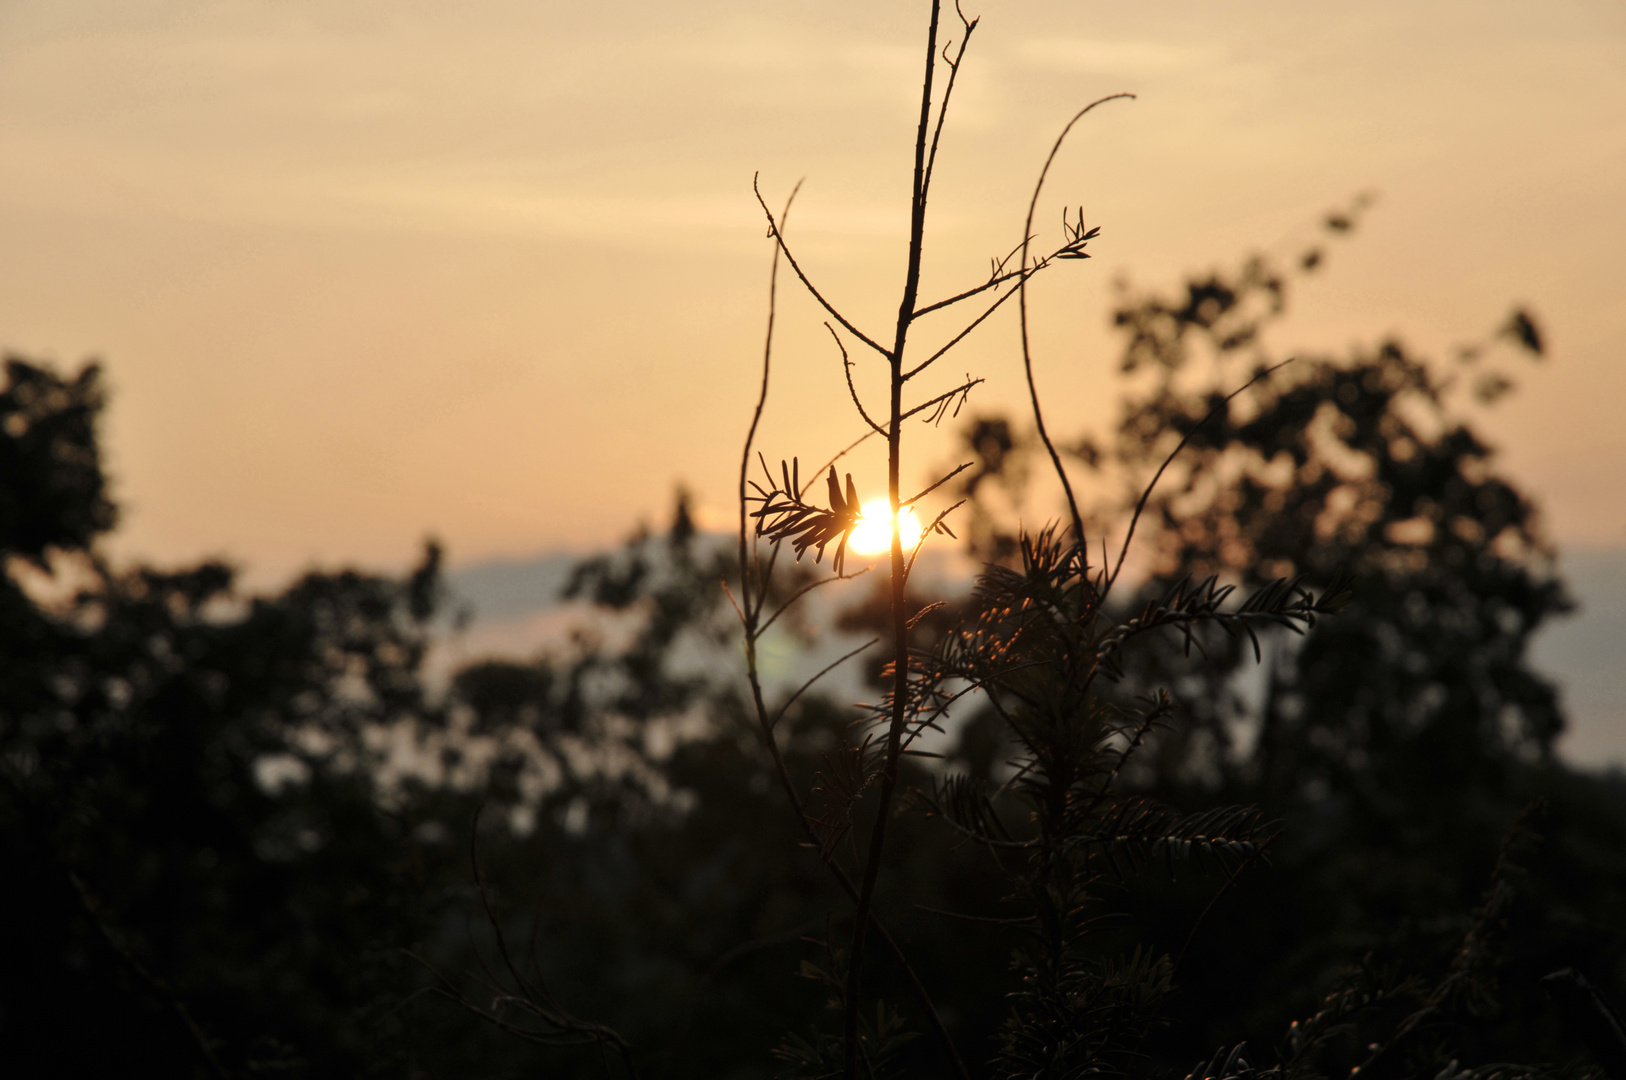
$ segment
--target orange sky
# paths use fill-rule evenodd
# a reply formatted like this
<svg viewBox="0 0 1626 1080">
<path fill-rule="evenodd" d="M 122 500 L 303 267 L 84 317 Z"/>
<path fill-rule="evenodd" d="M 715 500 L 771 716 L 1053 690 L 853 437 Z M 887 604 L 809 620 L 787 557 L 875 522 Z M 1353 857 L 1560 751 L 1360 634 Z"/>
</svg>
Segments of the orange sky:
<svg viewBox="0 0 1626 1080">
<path fill-rule="evenodd" d="M 865 326 L 885 325 L 900 281 L 923 4 L 836 2 L 539 3 L 534 0 L 0 0 L 0 346 L 36 357 L 105 359 L 115 395 L 106 434 L 125 519 L 117 549 L 170 562 L 226 552 L 262 579 L 320 560 L 401 565 L 432 531 L 459 561 L 605 542 L 666 509 L 675 482 L 690 484 L 708 515 L 725 518 L 760 353 L 768 249 L 749 183 L 757 169 L 773 202 L 806 175 L 791 237 L 822 285 Z M 980 26 L 943 147 L 926 291 L 973 283 L 1018 236 L 1028 188 L 1054 134 L 1079 103 L 1121 89 L 1141 96 L 1093 116 L 1056 166 L 1041 221 L 1078 202 L 1103 230 L 1091 262 L 1064 266 L 1038 288 L 1040 380 L 1059 431 L 1107 420 L 1117 395 L 1105 315 L 1115 274 L 1153 285 L 1262 247 L 1291 251 L 1324 209 L 1370 187 L 1383 201 L 1301 298 L 1280 343 L 1339 346 L 1395 331 L 1434 352 L 1490 329 L 1517 300 L 1541 317 L 1555 354 L 1484 425 L 1566 544 L 1626 545 L 1626 290 L 1626 7 L 1600 2 L 1102 3 L 976 3 Z M 855 434 L 838 363 L 812 306 L 788 300 L 764 451 L 819 460 Z M 986 375 L 985 408 L 1019 400 L 1013 324 L 996 320 L 942 373 Z M 945 435 L 916 444 L 915 476 L 946 456 Z"/>
</svg>

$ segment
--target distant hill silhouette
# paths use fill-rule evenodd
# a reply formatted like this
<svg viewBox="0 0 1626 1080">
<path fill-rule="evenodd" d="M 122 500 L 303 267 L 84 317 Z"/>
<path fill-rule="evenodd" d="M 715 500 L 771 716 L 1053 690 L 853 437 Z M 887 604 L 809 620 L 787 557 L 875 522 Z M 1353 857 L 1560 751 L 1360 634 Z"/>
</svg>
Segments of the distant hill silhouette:
<svg viewBox="0 0 1626 1080">
<path fill-rule="evenodd" d="M 1626 765 L 1626 548 L 1578 549 L 1562 551 L 1560 565 L 1578 602 L 1578 612 L 1541 631 L 1535 639 L 1534 658 L 1538 666 L 1555 675 L 1561 686 L 1570 728 L 1559 744 L 1566 761 L 1583 768 Z"/>
<path fill-rule="evenodd" d="M 483 623 L 501 622 L 526 618 L 558 605 L 572 570 L 586 555 L 573 552 L 555 552 L 529 558 L 482 561 L 452 570 L 447 577 L 447 584 L 457 603 L 469 605 L 476 620 Z"/>
<path fill-rule="evenodd" d="M 1626 548 L 1570 548 L 1561 555 L 1562 568 L 1579 602 L 1576 613 L 1541 631 L 1535 639 L 1535 663 L 1560 683 L 1570 727 L 1559 745 L 1565 760 L 1581 768 L 1626 767 Z M 454 568 L 446 576 L 454 607 L 466 606 L 472 616 L 456 651 L 465 659 L 477 653 L 527 657 L 556 640 L 565 632 L 563 590 L 575 565 L 591 553 L 555 552 L 532 557 L 482 561 Z"/>
</svg>

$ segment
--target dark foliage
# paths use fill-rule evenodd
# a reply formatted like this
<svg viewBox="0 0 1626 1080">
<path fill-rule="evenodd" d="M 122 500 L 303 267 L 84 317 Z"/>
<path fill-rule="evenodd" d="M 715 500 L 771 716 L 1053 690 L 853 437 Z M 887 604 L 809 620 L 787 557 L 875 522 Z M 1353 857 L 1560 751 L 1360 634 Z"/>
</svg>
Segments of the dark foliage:
<svg viewBox="0 0 1626 1080">
<path fill-rule="evenodd" d="M 827 507 L 810 502 L 797 466 L 742 496 L 738 558 L 698 532 L 681 497 L 672 528 L 580 565 L 566 594 L 592 613 L 566 646 L 530 661 L 480 660 L 429 693 L 424 668 L 440 594 L 438 548 L 405 578 L 312 572 L 276 596 L 239 596 L 228 566 L 112 568 L 96 546 L 114 520 L 95 436 L 102 399 L 94 366 L 73 379 L 12 359 L 0 409 L 0 855 L 12 873 L 4 896 L 3 1064 L 18 1075 L 337 1076 L 977 1076 L 1066 1078 L 1551 1080 L 1618 1068 L 1626 949 L 1626 795 L 1618 781 L 1568 771 L 1551 752 L 1563 724 L 1556 692 L 1526 661 L 1530 634 L 1569 605 L 1533 508 L 1471 429 L 1461 396 L 1488 405 L 1514 385 L 1498 358 L 1545 348 L 1537 322 L 1521 309 L 1442 370 L 1396 342 L 1273 368 L 1265 330 L 1286 310 L 1293 280 L 1326 264 L 1323 244 L 1302 252 L 1289 273 L 1261 259 L 1189 282 L 1175 297 L 1126 293 L 1117 313 L 1131 393 L 1114 437 L 1052 442 L 1033 393 L 1035 438 L 1007 417 L 973 421 L 970 461 L 905 499 L 897 468 L 903 420 L 950 416 L 980 379 L 904 404 L 902 387 L 1015 297 L 1031 391 L 1024 282 L 1053 264 L 1084 259 L 1100 231 L 1065 211 L 1059 247 L 1034 255 L 1032 228 L 981 284 L 931 304 L 916 297 L 928 191 L 945 113 L 975 20 L 940 50 L 934 2 L 917 145 L 908 281 L 890 349 L 862 333 L 813 287 L 765 205 L 775 250 L 828 313 L 850 383 L 849 339 L 889 366 L 894 393 L 883 425 L 852 395 L 862 421 L 888 441 L 893 509 L 951 491 L 966 498 L 969 546 L 988 562 L 969 598 L 932 601 L 908 588 L 914 553 L 895 542 L 889 578 L 836 622 L 879 636 L 858 709 L 773 674 L 774 658 L 819 641 L 798 601 L 843 575 L 858 488 L 827 470 Z M 1069 528 L 1012 526 L 1040 448 L 1124 483 L 1091 517 L 1092 536 L 1133 521 L 1145 572 L 1092 553 L 1066 471 Z M 913 321 L 973 300 L 981 307 L 946 347 L 904 366 Z M 1326 216 L 1327 240 L 1353 232 L 1367 202 Z"/>
<path fill-rule="evenodd" d="M 3 399 L 11 409 L 3 440 L 6 505 L 22 508 L 0 538 L 11 572 L 0 583 L 0 839 L 9 883 L 0 902 L 6 940 L 0 1022 L 13 1075 L 202 1074 L 300 1066 L 315 1075 L 363 1075 L 401 1065 L 389 1009 L 401 996 L 396 946 L 422 933 L 424 868 L 403 819 L 383 810 L 369 731 L 404 722 L 425 709 L 418 673 L 438 554 L 432 547 L 419 574 L 406 582 L 352 573 L 308 575 L 280 596 L 245 600 L 233 595 L 231 570 L 214 562 L 182 571 L 110 570 L 93 552 L 94 537 L 112 522 L 94 431 L 101 403 L 95 367 L 68 381 L 43 368 L 12 360 Z M 19 563 L 19 558 L 56 571 L 56 583 Z M 266 783 L 266 765 L 281 768 L 282 786 Z"/>
<path fill-rule="evenodd" d="M 1484 403 L 1513 383 L 1508 374 L 1483 370 L 1497 355 L 1488 343 L 1463 347 L 1445 372 L 1393 341 L 1345 357 L 1302 355 L 1234 398 L 1193 373 L 1233 371 L 1231 386 L 1273 365 L 1264 330 L 1285 312 L 1293 275 L 1254 258 L 1236 272 L 1190 281 L 1181 296 L 1125 295 L 1114 320 L 1126 335 L 1123 368 L 1133 387 L 1116 440 L 1075 442 L 1075 457 L 1133 493 L 1184 443 L 1148 503 L 1142 538 L 1150 573 L 1137 604 L 1155 600 L 1197 576 L 1255 589 L 1280 576 L 1348 574 L 1351 603 L 1339 617 L 1265 644 L 1263 680 L 1246 673 L 1261 653 L 1253 640 L 1213 640 L 1206 648 L 1138 652 L 1127 665 L 1128 686 L 1172 688 L 1181 706 L 1127 780 L 1133 787 L 1185 807 L 1248 803 L 1286 824 L 1268 859 L 1220 904 L 1225 926 L 1192 938 L 1161 1055 L 1265 1036 L 1289 1023 L 1316 989 L 1353 986 L 1340 972 L 1362 957 L 1420 972 L 1433 956 L 1442 964 L 1497 856 L 1497 839 L 1533 800 L 1547 807 L 1530 826 L 1542 839 L 1520 858 L 1528 872 L 1499 871 L 1498 928 L 1480 947 L 1482 970 L 1500 965 L 1502 980 L 1471 1003 L 1485 1018 L 1367 1070 L 1440 1071 L 1449 1061 L 1569 1061 L 1579 1048 L 1558 1024 L 1538 982 L 1548 971 L 1574 963 L 1605 982 L 1605 998 L 1626 989 L 1620 902 L 1626 897 L 1626 864 L 1601 852 L 1626 849 L 1626 813 L 1616 788 L 1558 765 L 1551 750 L 1563 724 L 1554 688 L 1527 661 L 1531 634 L 1570 607 L 1531 502 L 1494 468 L 1493 453 L 1471 430 L 1458 399 L 1465 391 Z M 1169 949 L 1212 890 L 1185 888 L 1185 899 L 1132 891 L 1120 905 Z M 1521 309 L 1495 335 L 1537 356 L 1542 338 Z M 1009 437 L 980 478 L 984 486 L 1031 446 Z M 988 510 L 980 546 L 997 559 L 1011 549 Z M 1329 218 L 1329 232 L 1349 233 L 1365 203 Z M 996 422 L 984 418 L 967 433 L 974 450 Z M 1320 247 L 1299 262 L 1305 274 L 1324 264 Z"/>
<path fill-rule="evenodd" d="M 6 386 L 0 393 L 0 476 L 6 479 L 0 490 L 0 551 L 39 562 L 50 547 L 81 551 L 115 523 L 114 508 L 107 498 L 94 432 L 95 419 L 103 403 L 99 367 L 88 364 L 75 379 L 65 380 L 49 369 L 10 356 L 5 360 Z"/>
</svg>

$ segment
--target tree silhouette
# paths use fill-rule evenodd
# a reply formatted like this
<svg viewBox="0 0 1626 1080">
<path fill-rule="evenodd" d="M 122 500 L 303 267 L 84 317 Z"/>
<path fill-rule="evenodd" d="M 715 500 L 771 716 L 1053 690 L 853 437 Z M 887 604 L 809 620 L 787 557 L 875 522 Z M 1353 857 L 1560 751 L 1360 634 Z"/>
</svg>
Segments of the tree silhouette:
<svg viewBox="0 0 1626 1080">
<path fill-rule="evenodd" d="M 0 849 L 11 872 L 2 900 L 7 960 L 0 1005 L 8 1068 L 88 1075 L 131 1070 L 160 1075 L 228 1075 L 302 1064 L 314 1074 L 361 1074 L 402 1060 L 390 1041 L 400 965 L 388 950 L 425 932 L 423 853 L 409 841 L 411 820 L 384 811 L 372 733 L 429 712 L 419 678 L 440 555 L 432 546 L 416 575 L 401 581 L 350 572 L 308 575 L 277 597 L 240 598 L 228 567 L 214 562 L 179 571 L 110 568 L 95 543 L 116 518 L 106 494 L 95 427 L 103 402 L 95 366 L 70 379 L 14 358 L 0 400 L 0 460 L 6 465 L 0 547 L 11 570 L 0 586 Z M 281 767 L 281 786 L 266 782 L 268 763 Z"/>
<path fill-rule="evenodd" d="M 1522 856 L 1528 869 L 1498 948 L 1509 969 L 1498 1023 L 1455 1035 L 1450 1053 L 1560 1060 L 1569 1052 L 1538 986 L 1551 969 L 1579 962 L 1619 992 L 1622 927 L 1607 910 L 1622 894 L 1624 866 L 1608 856 L 1626 826 L 1617 790 L 1564 769 L 1551 754 L 1563 722 L 1554 687 L 1528 661 L 1530 636 L 1570 605 L 1532 501 L 1495 468 L 1493 451 L 1472 431 L 1465 397 L 1486 405 L 1511 389 L 1510 350 L 1541 359 L 1542 338 L 1531 315 L 1517 309 L 1489 339 L 1459 348 L 1446 366 L 1431 364 L 1396 339 L 1343 356 L 1306 353 L 1229 401 L 1223 379 L 1276 365 L 1265 331 L 1285 314 L 1295 280 L 1324 266 L 1325 249 L 1315 246 L 1288 271 L 1256 256 L 1234 271 L 1190 279 L 1175 295 L 1124 292 L 1113 320 L 1124 336 L 1122 369 L 1132 388 L 1114 437 L 1074 440 L 1072 457 L 1105 479 L 1123 478 L 1126 503 L 1183 442 L 1146 504 L 1143 534 L 1148 572 L 1139 599 L 1157 598 L 1182 581 L 1214 575 L 1247 589 L 1278 575 L 1349 573 L 1352 604 L 1337 618 L 1268 645 L 1264 680 L 1247 679 L 1257 646 L 1244 639 L 1208 641 L 1203 649 L 1140 652 L 1129 665 L 1132 685 L 1174 687 L 1182 707 L 1130 780 L 1143 791 L 1192 808 L 1218 800 L 1254 803 L 1285 825 L 1259 893 L 1231 904 L 1226 932 L 1197 936 L 1181 975 L 1188 988 L 1180 1032 L 1188 1053 L 1290 1020 L 1310 987 L 1333 985 L 1344 966 L 1369 952 L 1395 959 L 1448 955 L 1476 893 L 1498 858 L 1497 839 L 1533 800 L 1547 808 L 1530 826 L 1548 839 Z M 966 430 L 983 463 L 969 496 L 983 507 L 977 542 L 988 557 L 1005 558 L 1012 542 L 986 489 L 1021 480 L 1020 458 L 1037 454 L 1002 419 L 982 417 Z M 1328 233 L 1349 234 L 1365 201 L 1326 218 Z M 1441 1058 L 1409 1061 L 1408 1069 L 1441 1068 Z"/>
</svg>

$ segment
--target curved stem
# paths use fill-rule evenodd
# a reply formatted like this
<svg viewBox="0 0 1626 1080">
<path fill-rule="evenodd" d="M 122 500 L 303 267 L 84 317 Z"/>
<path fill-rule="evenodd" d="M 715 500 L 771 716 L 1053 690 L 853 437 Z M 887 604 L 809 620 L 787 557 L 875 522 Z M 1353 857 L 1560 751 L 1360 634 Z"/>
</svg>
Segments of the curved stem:
<svg viewBox="0 0 1626 1080">
<path fill-rule="evenodd" d="M 748 517 L 746 495 L 751 453 L 769 389 L 773 336 L 776 313 L 777 277 L 782 242 L 776 242 L 770 274 L 768 313 L 759 396 L 744 445 L 738 483 L 739 526 L 738 551 L 743 617 L 746 621 L 747 648 L 754 653 L 755 618 L 751 603 L 750 553 L 748 549 Z M 787 199 L 779 220 L 774 226 L 777 241 L 802 182 L 798 180 Z M 754 175 L 753 188 L 757 185 Z"/>
<path fill-rule="evenodd" d="M 1075 496 L 1061 460 L 1045 428 L 1033 373 L 1026 299 L 1026 286 L 1028 275 L 1025 271 L 1018 285 L 1022 355 L 1030 399 L 1038 433 L 1048 452 L 1066 495 L 1076 540 L 1082 545 L 1085 537 L 1082 520 Z M 1084 107 L 1069 121 L 1056 140 L 1044 164 L 1034 188 L 1024 225 L 1021 268 L 1026 271 L 1036 205 L 1049 169 L 1062 144 L 1076 123 L 1096 107 L 1106 102 L 1122 98 L 1134 99 L 1135 95 L 1128 93 L 1117 93 L 1097 100 Z"/>
<path fill-rule="evenodd" d="M 885 349 L 845 318 L 814 286 L 791 254 L 781 232 L 757 187 L 754 179 L 753 190 L 769 221 L 770 235 L 776 242 L 776 269 L 778 253 L 782 253 L 804 286 L 825 310 L 857 338 L 884 356 L 890 355 Z"/>
<path fill-rule="evenodd" d="M 830 333 L 842 355 L 844 375 L 851 399 L 858 412 L 874 433 L 885 436 L 888 432 L 870 417 L 859 396 L 852 378 L 852 363 L 843 343 L 832 326 L 826 321 L 825 326 Z"/>
<path fill-rule="evenodd" d="M 1240 394 L 1281 368 L 1293 362 L 1297 357 L 1291 357 L 1272 366 L 1260 370 L 1244 384 L 1233 391 L 1217 404 L 1187 432 L 1174 449 L 1164 460 L 1144 490 L 1133 513 L 1118 557 L 1102 591 L 1103 600 L 1115 584 L 1124 562 L 1138 522 L 1142 516 L 1150 496 L 1164 473 L 1186 446 L 1194 435 Z"/>
</svg>

